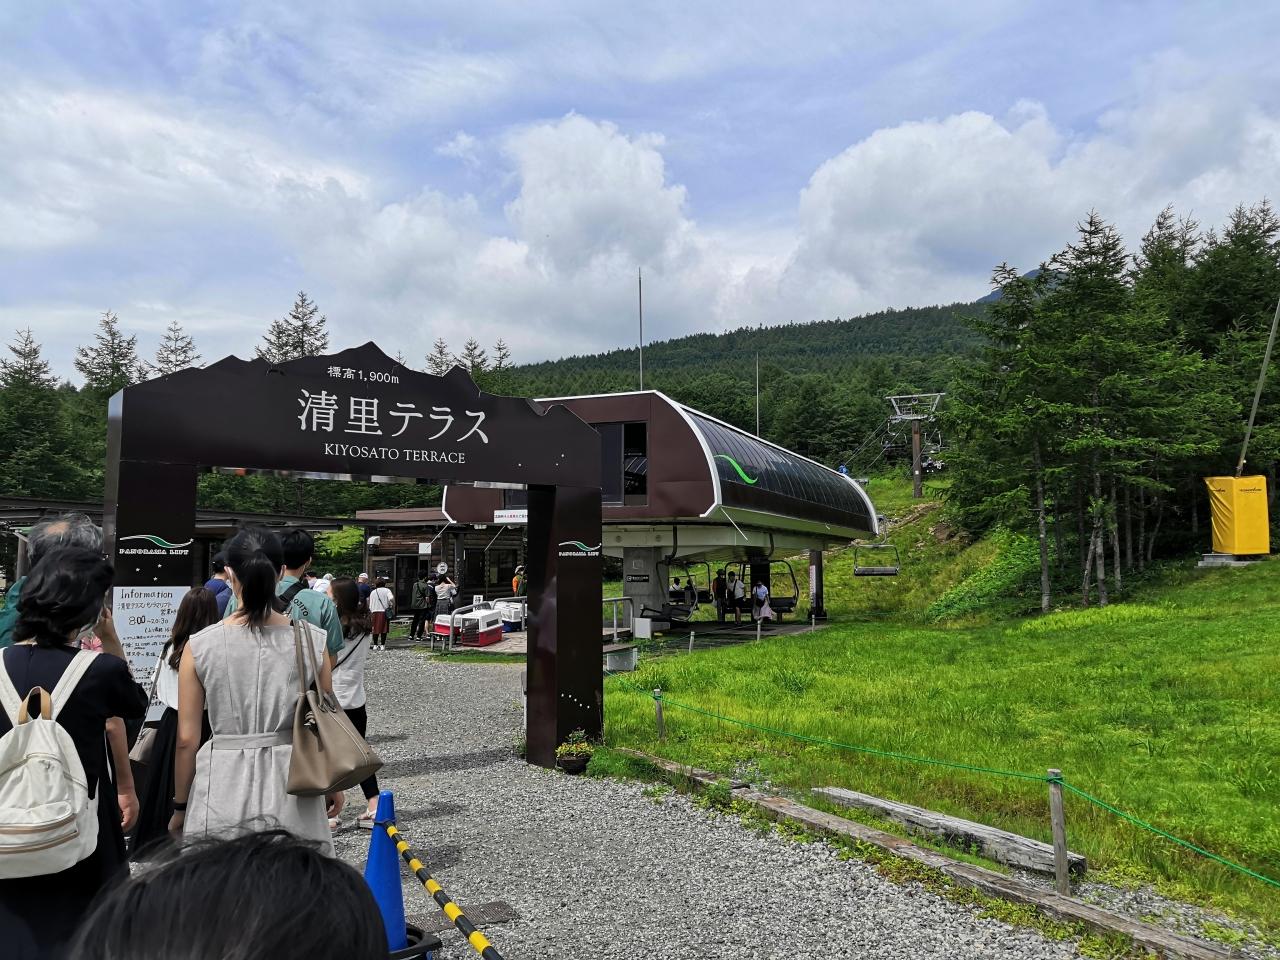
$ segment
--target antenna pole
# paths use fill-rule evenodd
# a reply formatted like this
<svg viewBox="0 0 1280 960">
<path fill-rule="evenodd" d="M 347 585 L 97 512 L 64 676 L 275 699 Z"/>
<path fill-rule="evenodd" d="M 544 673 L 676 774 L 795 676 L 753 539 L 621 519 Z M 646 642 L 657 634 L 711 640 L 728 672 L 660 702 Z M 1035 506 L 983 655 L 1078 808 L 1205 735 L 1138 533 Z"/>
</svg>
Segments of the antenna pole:
<svg viewBox="0 0 1280 960">
<path fill-rule="evenodd" d="M 760 392 L 759 369 L 759 354 L 757 350 L 755 357 L 755 396 L 756 418 L 756 435 L 760 437 Z"/>
<path fill-rule="evenodd" d="M 1280 300 L 1278 300 L 1267 343 L 1257 386 L 1235 475 L 1237 478 L 1241 476 L 1245 465 L 1247 451 L 1255 421 L 1277 332 L 1277 326 L 1280 322 Z"/>
<path fill-rule="evenodd" d="M 640 389 L 644 391 L 644 374 L 643 351 L 644 338 L 643 331 L 643 308 L 642 275 L 641 268 L 638 267 L 637 273 L 638 289 L 639 344 L 639 363 Z"/>
</svg>

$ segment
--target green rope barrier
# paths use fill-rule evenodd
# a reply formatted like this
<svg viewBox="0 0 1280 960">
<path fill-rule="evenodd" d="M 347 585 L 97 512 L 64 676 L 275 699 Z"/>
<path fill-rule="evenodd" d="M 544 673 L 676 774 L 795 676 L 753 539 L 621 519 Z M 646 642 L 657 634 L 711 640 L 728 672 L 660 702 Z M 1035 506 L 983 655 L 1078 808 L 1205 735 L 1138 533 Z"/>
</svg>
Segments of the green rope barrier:
<svg viewBox="0 0 1280 960">
<path fill-rule="evenodd" d="M 1222 865 L 1274 887 L 1280 888 L 1280 882 L 1234 862 L 1165 831 L 1092 795 L 1063 779 L 1057 780 L 1067 790 L 1107 811 L 1152 833 Z"/>
</svg>

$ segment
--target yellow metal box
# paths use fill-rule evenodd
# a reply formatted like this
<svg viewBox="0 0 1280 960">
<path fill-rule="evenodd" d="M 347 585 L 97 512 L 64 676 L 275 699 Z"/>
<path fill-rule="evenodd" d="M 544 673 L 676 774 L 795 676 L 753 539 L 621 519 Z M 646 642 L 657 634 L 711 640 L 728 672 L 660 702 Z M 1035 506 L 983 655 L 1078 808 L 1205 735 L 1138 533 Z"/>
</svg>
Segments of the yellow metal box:
<svg viewBox="0 0 1280 960">
<path fill-rule="evenodd" d="M 1269 553 L 1269 519 L 1266 480 L 1264 476 L 1214 477 L 1205 478 L 1209 493 L 1211 507 L 1213 551 L 1237 556 L 1264 555 Z"/>
</svg>

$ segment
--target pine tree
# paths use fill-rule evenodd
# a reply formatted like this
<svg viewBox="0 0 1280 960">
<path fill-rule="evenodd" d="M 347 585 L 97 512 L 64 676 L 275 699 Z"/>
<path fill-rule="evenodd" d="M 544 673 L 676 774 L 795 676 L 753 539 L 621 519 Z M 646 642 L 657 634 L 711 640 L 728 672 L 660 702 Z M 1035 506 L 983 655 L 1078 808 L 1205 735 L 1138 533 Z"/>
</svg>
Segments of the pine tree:
<svg viewBox="0 0 1280 960">
<path fill-rule="evenodd" d="M 499 338 L 494 345 L 493 363 L 491 369 L 496 372 L 506 371 L 511 365 L 511 353 L 508 347 L 502 338 Z"/>
<path fill-rule="evenodd" d="M 326 326 L 327 320 L 324 315 L 320 315 L 316 304 L 310 300 L 304 291 L 299 291 L 293 307 L 285 317 L 273 321 L 264 337 L 263 345 L 255 350 L 257 357 L 278 364 L 306 356 L 315 356 L 325 353 L 329 347 L 329 338 Z"/>
<path fill-rule="evenodd" d="M 475 338 L 469 338 L 464 345 L 462 354 L 455 358 L 456 365 L 461 366 L 474 376 L 487 370 L 489 365 L 487 354 Z"/>
<path fill-rule="evenodd" d="M 57 384 L 48 362 L 43 359 L 40 344 L 35 341 L 31 329 L 16 331 L 16 341 L 7 347 L 13 355 L 13 359 L 0 359 L 0 388 L 6 389 L 36 388 L 52 390 Z"/>
<path fill-rule="evenodd" d="M 426 356 L 426 364 L 428 372 L 437 376 L 443 376 L 456 364 L 447 343 L 441 338 L 437 338 L 430 353 Z"/>
<path fill-rule="evenodd" d="M 0 360 L 0 434 L 6 438 L 5 456 L 0 459 L 0 490 L 9 495 L 49 497 L 77 497 L 81 495 L 81 471 L 72 447 L 55 380 L 48 363 L 43 359 L 40 347 L 29 329 L 17 332 L 16 340 L 8 348 L 13 357 Z"/>
<path fill-rule="evenodd" d="M 506 395 L 510 395 L 513 380 L 511 358 L 511 353 L 503 339 L 499 338 L 493 348 L 494 352 L 492 361 L 487 371 L 473 373 L 473 378 L 487 392 Z"/>
<path fill-rule="evenodd" d="M 186 334 L 177 320 L 172 320 L 160 341 L 152 368 L 158 376 L 165 376 L 187 368 L 199 366 L 201 358 L 196 349 L 192 338 Z"/>
<path fill-rule="evenodd" d="M 125 337 L 120 330 L 118 316 L 109 310 L 102 315 L 93 345 L 79 347 L 74 363 L 76 368 L 85 379 L 85 388 L 101 396 L 109 396 L 126 386 L 139 382 L 145 375 L 145 368 L 138 358 L 136 336 Z"/>
</svg>

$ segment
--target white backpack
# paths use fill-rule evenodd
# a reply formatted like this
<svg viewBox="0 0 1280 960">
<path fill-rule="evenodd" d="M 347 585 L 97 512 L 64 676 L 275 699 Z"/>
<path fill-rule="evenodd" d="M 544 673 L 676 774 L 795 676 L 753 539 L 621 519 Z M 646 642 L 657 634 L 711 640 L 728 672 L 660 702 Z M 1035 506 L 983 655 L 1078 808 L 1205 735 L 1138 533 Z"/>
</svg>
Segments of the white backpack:
<svg viewBox="0 0 1280 960">
<path fill-rule="evenodd" d="M 94 853 L 98 838 L 97 797 L 90 800 L 85 772 L 72 738 L 56 719 L 97 653 L 81 650 L 66 668 L 51 694 L 36 686 L 24 699 L 18 694 L 0 657 L 0 701 L 13 726 L 0 740 L 0 878 L 17 878 L 50 874 L 65 870 Z M 28 701 L 38 695 L 41 715 L 28 717 Z"/>
</svg>

